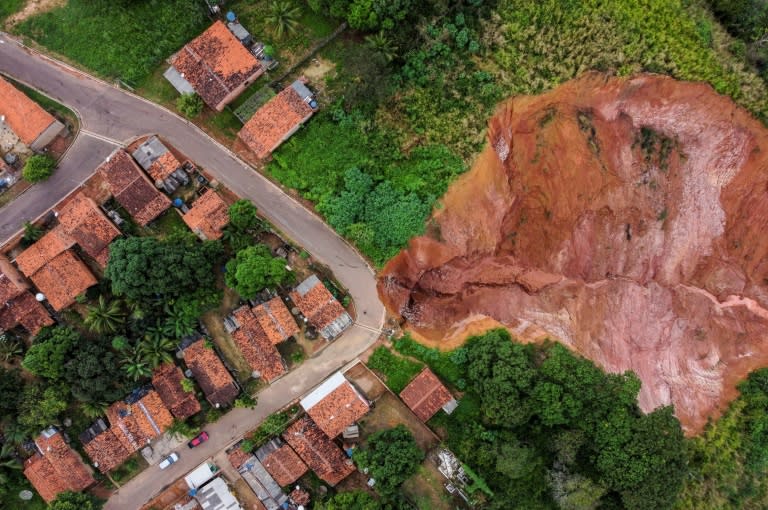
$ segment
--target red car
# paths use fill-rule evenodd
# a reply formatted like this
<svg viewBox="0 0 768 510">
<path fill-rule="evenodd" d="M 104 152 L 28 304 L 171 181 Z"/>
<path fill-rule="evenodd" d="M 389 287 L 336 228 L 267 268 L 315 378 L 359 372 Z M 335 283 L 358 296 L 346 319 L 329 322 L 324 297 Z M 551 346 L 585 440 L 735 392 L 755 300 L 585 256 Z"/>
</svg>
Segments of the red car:
<svg viewBox="0 0 768 510">
<path fill-rule="evenodd" d="M 198 446 L 209 439 L 209 436 L 207 432 L 203 431 L 187 443 L 189 448 L 193 448 Z"/>
</svg>

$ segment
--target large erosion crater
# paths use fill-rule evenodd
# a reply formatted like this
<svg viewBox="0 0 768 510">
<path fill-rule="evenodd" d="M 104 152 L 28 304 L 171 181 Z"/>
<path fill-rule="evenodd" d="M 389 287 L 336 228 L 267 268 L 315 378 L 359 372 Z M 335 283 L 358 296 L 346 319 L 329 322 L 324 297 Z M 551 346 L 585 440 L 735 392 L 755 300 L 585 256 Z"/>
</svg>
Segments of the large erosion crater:
<svg viewBox="0 0 768 510">
<path fill-rule="evenodd" d="M 391 312 L 401 315 L 413 330 L 434 342 L 447 342 L 489 324 L 501 323 L 523 342 L 553 337 L 612 372 L 634 370 L 643 382 L 639 403 L 645 412 L 671 403 L 688 434 L 698 433 L 710 417 L 717 417 L 736 394 L 736 385 L 750 370 L 768 365 L 768 129 L 708 86 L 649 74 L 623 79 L 591 73 L 538 97 L 517 97 L 503 104 L 490 123 L 489 144 L 472 169 L 450 188 L 424 234 L 388 263 L 379 280 L 379 293 Z"/>
</svg>

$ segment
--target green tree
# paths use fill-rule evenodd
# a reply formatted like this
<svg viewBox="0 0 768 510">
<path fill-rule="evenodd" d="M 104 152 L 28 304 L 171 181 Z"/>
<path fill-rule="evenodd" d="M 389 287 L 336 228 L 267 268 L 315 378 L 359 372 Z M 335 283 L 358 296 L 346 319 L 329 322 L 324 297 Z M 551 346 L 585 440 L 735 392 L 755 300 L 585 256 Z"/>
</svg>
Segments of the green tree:
<svg viewBox="0 0 768 510">
<path fill-rule="evenodd" d="M 79 346 L 65 365 L 63 380 L 67 383 L 73 396 L 81 402 L 111 402 L 120 398 L 124 392 L 124 379 L 117 357 L 109 348 L 106 340 L 98 339 Z"/>
<path fill-rule="evenodd" d="M 314 504 L 318 510 L 380 510 L 383 508 L 380 502 L 367 492 L 359 490 L 340 492 L 336 494 L 326 502 L 320 502 Z"/>
<path fill-rule="evenodd" d="M 251 298 L 266 287 L 277 286 L 292 281 L 293 275 L 286 267 L 286 263 L 283 259 L 271 256 L 269 248 L 263 245 L 247 247 L 237 253 L 236 257 L 226 264 L 225 280 L 227 285 L 238 292 L 244 298 Z"/>
<path fill-rule="evenodd" d="M 10 370 L 0 367 L 0 395 L 4 396 L 0 400 L 0 423 L 15 416 L 18 408 L 23 390 L 24 383 L 20 376 L 20 371 L 17 369 Z"/>
<path fill-rule="evenodd" d="M 302 13 L 300 8 L 292 3 L 290 0 L 274 0 L 270 3 L 269 8 L 264 20 L 270 27 L 272 32 L 278 39 L 282 39 L 286 35 L 295 33 L 299 25 L 299 19 Z"/>
<path fill-rule="evenodd" d="M 21 356 L 24 352 L 21 344 L 18 339 L 12 337 L 6 333 L 0 333 L 0 360 L 6 363 L 10 363 L 16 358 Z"/>
<path fill-rule="evenodd" d="M 370 436 L 366 448 L 355 451 L 353 458 L 361 469 L 368 469 L 370 474 L 376 481 L 375 490 L 384 498 L 393 498 L 397 495 L 399 486 L 417 471 L 424 458 L 424 454 L 415 441 L 410 431 L 404 425 L 398 425 L 393 428 L 377 432 Z"/>
<path fill-rule="evenodd" d="M 103 502 L 88 494 L 84 493 L 79 493 L 67 491 L 59 494 L 55 500 L 50 503 L 49 510 L 99 510 L 103 507 Z"/>
<path fill-rule="evenodd" d="M 194 382 L 190 379 L 185 377 L 181 380 L 181 385 L 183 390 L 188 393 L 193 393 L 195 390 Z"/>
<path fill-rule="evenodd" d="M 85 325 L 92 331 L 98 333 L 114 333 L 124 324 L 126 315 L 121 302 L 118 300 L 108 300 L 104 295 L 100 295 L 97 304 L 88 307 L 86 316 L 84 320 Z"/>
<path fill-rule="evenodd" d="M 189 439 L 199 434 L 200 428 L 192 425 L 189 423 L 178 419 L 174 419 L 170 426 L 165 431 L 177 439 Z"/>
<path fill-rule="evenodd" d="M 24 233 L 22 239 L 25 246 L 28 246 L 39 240 L 45 233 L 43 229 L 39 226 L 28 221 L 23 224 Z"/>
<path fill-rule="evenodd" d="M 176 347 L 178 343 L 161 334 L 148 336 L 140 342 L 138 349 L 141 360 L 146 363 L 151 370 L 163 363 L 174 360 L 171 354 Z"/>
<path fill-rule="evenodd" d="M 264 227 L 264 222 L 258 217 L 257 209 L 252 202 L 246 199 L 240 199 L 233 203 L 228 210 L 229 222 L 236 230 L 244 232 L 250 232 L 261 231 Z"/>
<path fill-rule="evenodd" d="M 23 168 L 22 173 L 24 179 L 31 183 L 35 183 L 43 181 L 49 178 L 53 173 L 56 166 L 56 161 L 51 157 L 47 155 L 33 155 L 28 158 Z"/>
<path fill-rule="evenodd" d="M 68 327 L 60 326 L 53 326 L 42 330 L 35 338 L 33 344 L 27 352 L 22 363 L 25 368 L 36 375 L 54 380 L 61 379 L 64 374 L 64 366 L 81 342 L 81 337 L 76 331 Z"/>
<path fill-rule="evenodd" d="M 370 50 L 379 55 L 387 62 L 391 62 L 397 55 L 397 49 L 390 38 L 382 31 L 377 32 L 379 33 L 367 35 L 365 38 L 366 45 Z"/>
<path fill-rule="evenodd" d="M 67 391 L 62 385 L 46 386 L 38 383 L 26 385 L 23 390 L 22 397 L 19 407 L 18 423 L 30 434 L 34 434 L 51 425 L 59 423 L 59 417 L 67 408 Z"/>
<path fill-rule="evenodd" d="M 152 372 L 152 368 L 145 357 L 141 348 L 135 347 L 125 351 L 121 360 L 121 364 L 126 373 L 131 380 L 136 381 L 150 376 Z"/>
<path fill-rule="evenodd" d="M 214 265 L 221 253 L 221 243 L 211 241 L 199 242 L 192 235 L 173 235 L 163 240 L 150 237 L 132 237 L 115 240 L 110 246 L 110 257 L 104 274 L 112 283 L 112 290 L 116 295 L 123 296 L 133 301 L 154 303 L 158 300 L 169 300 L 194 291 L 199 288 L 210 288 L 214 286 L 215 278 Z"/>
<path fill-rule="evenodd" d="M 202 98 L 195 93 L 184 93 L 177 99 L 176 104 L 177 109 L 184 115 L 187 117 L 192 118 L 199 116 L 203 109 L 204 105 Z"/>
</svg>

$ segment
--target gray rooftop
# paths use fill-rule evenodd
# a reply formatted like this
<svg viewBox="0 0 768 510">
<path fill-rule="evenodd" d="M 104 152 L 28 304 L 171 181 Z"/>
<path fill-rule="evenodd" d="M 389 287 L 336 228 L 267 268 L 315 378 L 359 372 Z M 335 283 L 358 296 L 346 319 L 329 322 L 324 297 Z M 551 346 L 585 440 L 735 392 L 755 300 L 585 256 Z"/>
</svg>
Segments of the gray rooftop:
<svg viewBox="0 0 768 510">
<path fill-rule="evenodd" d="M 152 164 L 157 159 L 168 151 L 168 148 L 159 140 L 157 136 L 153 136 L 142 144 L 133 152 L 132 156 L 140 165 L 143 169 L 147 170 Z"/>
<path fill-rule="evenodd" d="M 299 95 L 303 100 L 305 100 L 312 97 L 312 93 L 300 80 L 296 80 L 290 85 Z"/>
<path fill-rule="evenodd" d="M 191 84 L 172 66 L 165 71 L 163 75 L 180 94 L 191 94 L 195 93 L 195 91 Z"/>
</svg>

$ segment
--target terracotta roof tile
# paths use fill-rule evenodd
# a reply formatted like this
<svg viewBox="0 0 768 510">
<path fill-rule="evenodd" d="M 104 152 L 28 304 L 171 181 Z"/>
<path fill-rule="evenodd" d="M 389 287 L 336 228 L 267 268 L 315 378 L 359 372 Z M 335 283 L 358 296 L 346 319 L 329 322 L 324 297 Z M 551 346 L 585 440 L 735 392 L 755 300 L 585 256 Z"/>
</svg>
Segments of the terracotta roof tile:
<svg viewBox="0 0 768 510">
<path fill-rule="evenodd" d="M 149 390 L 144 396 L 132 403 L 125 401 L 119 401 L 112 404 L 107 410 L 106 414 L 110 424 L 110 429 L 127 451 L 135 452 L 163 433 L 173 421 L 173 417 L 160 398 L 155 390 Z"/>
<path fill-rule="evenodd" d="M 246 305 L 236 310 L 233 314 L 240 326 L 232 335 L 233 339 L 251 368 L 259 373 L 261 378 L 269 382 L 286 372 L 281 355 L 269 339 L 250 308 Z"/>
<path fill-rule="evenodd" d="M 205 394 L 210 403 L 225 406 L 231 404 L 239 394 L 239 390 L 232 377 L 214 350 L 205 346 L 205 341 L 201 339 L 185 348 L 183 352 L 185 362 Z"/>
<path fill-rule="evenodd" d="M 30 276 L 36 272 L 55 257 L 74 245 L 74 241 L 61 229 L 54 228 L 16 257 L 15 261 L 19 268 L 26 276 Z"/>
<path fill-rule="evenodd" d="M 345 381 L 313 406 L 305 410 L 312 419 L 329 437 L 334 438 L 343 432 L 345 428 L 354 423 L 365 415 L 369 410 L 369 406 L 356 391 L 349 382 Z"/>
<path fill-rule="evenodd" d="M 447 403 L 453 400 L 453 396 L 432 371 L 426 366 L 403 390 L 400 394 L 400 397 L 406 404 L 422 421 L 426 422 Z"/>
<path fill-rule="evenodd" d="M 192 86 L 205 103 L 216 110 L 222 101 L 236 89 L 248 81 L 252 81 L 264 72 L 259 60 L 252 55 L 221 21 L 216 21 L 206 31 L 183 47 L 172 59 L 172 65 Z"/>
<path fill-rule="evenodd" d="M 84 263 L 70 250 L 66 250 L 55 257 L 29 277 L 38 289 L 44 294 L 53 308 L 58 311 L 74 303 L 76 297 L 84 292 L 90 287 L 96 284 L 97 280 Z"/>
<path fill-rule="evenodd" d="M 33 295 L 28 291 L 24 291 L 24 293 L 0 307 L 0 331 L 11 329 L 20 323 L 30 335 L 36 335 L 42 327 L 52 325 L 54 322 L 43 305 L 37 301 Z"/>
<path fill-rule="evenodd" d="M 290 293 L 290 297 L 302 313 L 314 327 L 320 330 L 324 328 L 346 313 L 343 307 L 330 292 L 320 280 L 318 283 L 302 296 L 296 291 Z"/>
<path fill-rule="evenodd" d="M 15 271 L 13 267 L 8 264 L 7 267 L 0 267 L 0 307 L 24 293 L 26 289 L 24 283 L 19 274 Z"/>
<path fill-rule="evenodd" d="M 271 453 L 262 461 L 262 465 L 282 488 L 293 483 L 306 473 L 309 470 L 307 466 L 289 445 L 284 445 Z"/>
<path fill-rule="evenodd" d="M 95 202 L 81 193 L 77 193 L 59 212 L 59 224 L 55 229 L 60 229 L 86 253 L 105 268 L 108 257 L 108 247 L 111 241 L 120 235 L 120 231 L 105 215 L 99 208 Z"/>
<path fill-rule="evenodd" d="M 170 200 L 153 185 L 128 153 L 121 149 L 111 155 L 108 161 L 101 165 L 98 170 L 107 183 L 114 198 L 133 218 L 139 225 L 144 226 L 154 219 L 171 206 Z"/>
<path fill-rule="evenodd" d="M 163 181 L 175 171 L 181 168 L 181 164 L 171 151 L 169 150 L 156 159 L 150 166 L 147 171 L 151 178 L 155 181 Z"/>
<path fill-rule="evenodd" d="M 237 470 L 253 455 L 244 451 L 239 447 L 239 446 L 235 447 L 227 453 L 229 461 L 233 468 Z"/>
<path fill-rule="evenodd" d="M 224 227 L 229 223 L 228 207 L 219 194 L 212 190 L 209 190 L 195 200 L 188 212 L 181 217 L 193 232 L 207 240 L 219 239 L 222 235 Z"/>
<path fill-rule="evenodd" d="M 310 494 L 305 490 L 297 486 L 289 495 L 289 499 L 296 505 L 302 505 L 306 507 L 310 501 Z"/>
<path fill-rule="evenodd" d="M 32 144 L 51 124 L 55 122 L 55 118 L 27 96 L 0 76 L 0 116 L 4 116 L 4 122 L 19 138 L 26 145 Z"/>
<path fill-rule="evenodd" d="M 265 158 L 270 154 L 304 122 L 311 117 L 314 111 L 295 90 L 292 85 L 289 85 L 260 108 L 243 127 L 238 134 L 241 139 L 258 158 Z"/>
<path fill-rule="evenodd" d="M 118 438 L 111 428 L 100 434 L 84 445 L 84 449 L 86 453 L 102 473 L 110 471 L 125 462 L 131 455 L 132 451 L 128 450 Z"/>
<path fill-rule="evenodd" d="M 323 480 L 333 487 L 354 471 L 354 466 L 341 449 L 328 438 L 325 434 L 310 418 L 305 416 L 295 422 L 284 431 L 283 437 L 305 463 Z"/>
<path fill-rule="evenodd" d="M 81 458 L 65 441 L 61 433 L 57 432 L 50 437 L 43 435 L 37 438 L 36 443 L 39 452 L 25 462 L 24 473 L 43 499 L 47 502 L 53 501 L 59 493 L 66 491 L 79 492 L 94 484 L 95 480 L 90 471 Z"/>
<path fill-rule="evenodd" d="M 296 322 L 282 299 L 278 296 L 268 301 L 253 308 L 252 311 L 264 331 L 269 339 L 273 344 L 278 344 L 299 333 L 300 330 Z"/>
<path fill-rule="evenodd" d="M 180 368 L 172 363 L 164 363 L 156 368 L 153 373 L 152 383 L 163 403 L 177 419 L 183 420 L 195 414 L 201 410 L 200 404 L 195 396 L 194 392 L 186 392 L 181 383 L 184 378 L 183 373 Z"/>
</svg>

